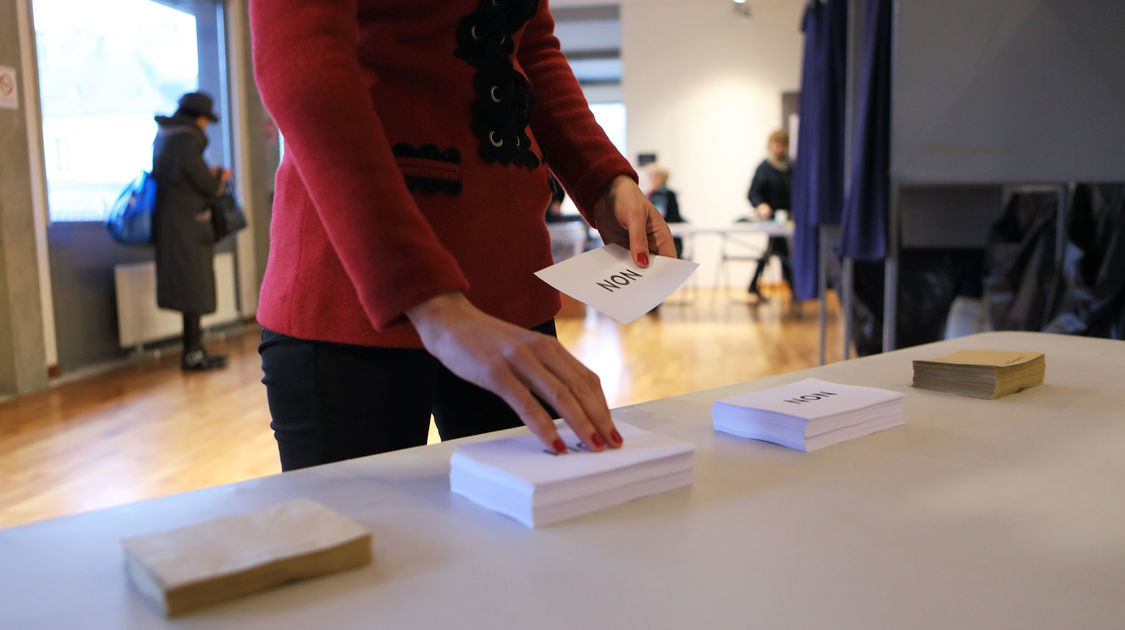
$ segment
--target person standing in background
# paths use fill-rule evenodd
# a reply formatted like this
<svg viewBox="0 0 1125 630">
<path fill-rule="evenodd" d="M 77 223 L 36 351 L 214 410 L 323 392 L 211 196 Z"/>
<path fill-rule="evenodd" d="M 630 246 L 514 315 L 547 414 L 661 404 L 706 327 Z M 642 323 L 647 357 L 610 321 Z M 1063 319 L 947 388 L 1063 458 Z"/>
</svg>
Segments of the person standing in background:
<svg viewBox="0 0 1125 630">
<path fill-rule="evenodd" d="M 783 130 L 777 130 L 769 136 L 767 158 L 760 163 L 755 172 L 748 194 L 748 199 L 753 207 L 752 216 L 757 220 L 768 221 L 777 219 L 776 213 L 783 210 L 787 212 L 790 208 L 791 168 L 788 151 L 789 145 L 789 133 Z M 773 254 L 779 256 L 785 281 L 792 290 L 793 285 L 788 243 L 785 236 L 770 236 L 766 251 L 759 259 L 748 287 L 748 292 L 760 301 L 766 300 L 761 294 L 758 285 L 760 277 Z"/>
<path fill-rule="evenodd" d="M 208 353 L 202 342 L 201 317 L 217 308 L 213 266 L 214 240 L 210 204 L 223 191 L 231 173 L 221 168 L 208 169 L 203 157 L 208 141 L 205 131 L 209 124 L 218 121 L 210 95 L 198 92 L 184 94 L 179 100 L 178 109 L 171 117 L 157 115 L 158 132 L 154 142 L 152 174 L 156 182 L 156 203 L 154 211 L 153 236 L 156 253 L 157 298 L 159 307 L 179 311 L 183 314 L 183 352 L 180 367 L 186 371 L 217 369 L 226 366 L 226 357 Z"/>
</svg>

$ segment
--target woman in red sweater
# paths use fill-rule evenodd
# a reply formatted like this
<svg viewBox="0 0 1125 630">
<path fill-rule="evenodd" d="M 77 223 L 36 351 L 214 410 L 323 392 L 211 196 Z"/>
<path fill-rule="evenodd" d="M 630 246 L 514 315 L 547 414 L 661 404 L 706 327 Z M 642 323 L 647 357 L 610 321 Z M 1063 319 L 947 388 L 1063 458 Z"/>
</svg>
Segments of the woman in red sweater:
<svg viewBox="0 0 1125 630">
<path fill-rule="evenodd" d="M 543 403 L 555 409 L 593 451 L 620 446 L 598 378 L 555 341 L 553 318 L 560 306 L 558 294 L 532 274 L 552 263 L 549 235 L 543 217 L 550 198 L 547 164 L 606 242 L 628 246 L 639 266 L 647 268 L 649 254 L 675 255 L 666 225 L 636 185 L 636 174 L 597 125 L 558 45 L 546 0 L 250 0 L 255 74 L 261 95 L 286 140 L 286 152 L 277 176 L 270 253 L 257 316 L 265 328 L 261 352 L 273 424 L 285 470 L 425 443 L 431 411 L 444 440 L 525 423 L 549 449 L 562 454 L 566 450 Z"/>
</svg>

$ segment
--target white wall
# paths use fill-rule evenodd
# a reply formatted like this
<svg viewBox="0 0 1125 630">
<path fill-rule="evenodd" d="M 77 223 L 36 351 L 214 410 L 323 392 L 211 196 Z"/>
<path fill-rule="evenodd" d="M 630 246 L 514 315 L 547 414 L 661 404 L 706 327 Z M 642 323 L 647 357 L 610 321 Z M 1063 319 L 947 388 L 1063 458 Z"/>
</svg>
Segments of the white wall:
<svg viewBox="0 0 1125 630">
<path fill-rule="evenodd" d="M 669 186 L 677 191 L 682 213 L 690 222 L 705 225 L 726 225 L 750 209 L 745 196 L 755 167 L 764 157 L 768 135 L 781 125 L 781 93 L 799 89 L 802 36 L 799 29 L 805 0 L 750 0 L 753 14 L 750 19 L 735 14 L 730 0 L 622 0 L 621 5 L 623 96 L 627 111 L 627 140 L 633 161 L 640 152 L 654 152 L 671 173 Z M 703 264 L 695 280 L 705 285 L 714 282 L 717 241 L 714 237 L 698 237 L 692 258 Z M 749 266 L 732 269 L 732 284 L 748 281 Z"/>
</svg>

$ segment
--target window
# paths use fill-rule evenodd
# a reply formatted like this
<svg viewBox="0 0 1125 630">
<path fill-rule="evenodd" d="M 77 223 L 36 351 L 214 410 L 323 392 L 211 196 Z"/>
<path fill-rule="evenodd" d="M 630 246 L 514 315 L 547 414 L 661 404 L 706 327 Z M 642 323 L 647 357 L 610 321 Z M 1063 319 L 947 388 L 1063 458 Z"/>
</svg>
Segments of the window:
<svg viewBox="0 0 1125 630">
<path fill-rule="evenodd" d="M 151 169 L 152 143 L 157 127 L 152 117 L 157 113 L 172 114 L 180 94 L 196 90 L 200 80 L 196 19 L 192 13 L 150 0 L 33 0 L 40 77 L 45 163 L 51 221 L 103 221 L 108 206 L 139 171 Z"/>
<path fill-rule="evenodd" d="M 606 133 L 609 139 L 616 147 L 621 154 L 625 156 L 629 155 L 626 149 L 626 109 L 623 103 L 591 103 L 589 107 L 596 120 Z"/>
</svg>

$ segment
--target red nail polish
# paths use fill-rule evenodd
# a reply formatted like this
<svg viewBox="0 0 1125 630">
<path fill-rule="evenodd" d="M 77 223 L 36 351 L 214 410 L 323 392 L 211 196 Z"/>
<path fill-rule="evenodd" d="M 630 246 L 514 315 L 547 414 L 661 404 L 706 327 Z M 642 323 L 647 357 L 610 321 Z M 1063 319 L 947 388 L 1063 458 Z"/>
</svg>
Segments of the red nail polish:
<svg viewBox="0 0 1125 630">
<path fill-rule="evenodd" d="M 618 444 L 622 444 L 623 440 L 621 436 L 615 428 L 611 433 L 611 437 L 614 442 Z"/>
<path fill-rule="evenodd" d="M 552 446 L 556 453 L 561 454 L 565 453 L 567 449 L 564 441 L 560 438 L 556 438 L 552 444 Z"/>
<path fill-rule="evenodd" d="M 591 438 L 591 442 L 597 449 L 601 449 L 605 447 L 605 442 L 601 435 L 597 433 L 594 433 Z"/>
<path fill-rule="evenodd" d="M 637 259 L 641 265 L 648 266 L 649 262 L 648 254 L 643 252 L 637 255 Z"/>
</svg>

